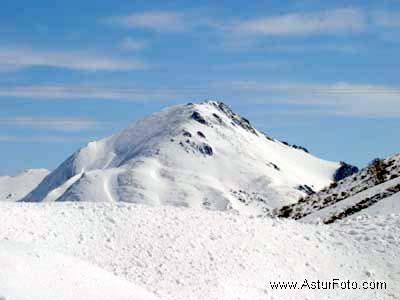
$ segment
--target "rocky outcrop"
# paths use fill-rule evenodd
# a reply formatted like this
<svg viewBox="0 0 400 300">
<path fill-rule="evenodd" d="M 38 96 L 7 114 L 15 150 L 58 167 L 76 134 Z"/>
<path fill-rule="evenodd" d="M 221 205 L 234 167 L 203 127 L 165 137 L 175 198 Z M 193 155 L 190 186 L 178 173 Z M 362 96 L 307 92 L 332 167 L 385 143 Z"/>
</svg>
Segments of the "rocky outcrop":
<svg viewBox="0 0 400 300">
<path fill-rule="evenodd" d="M 359 169 L 355 166 L 348 164 L 344 162 L 340 162 L 341 165 L 335 173 L 333 178 L 335 182 L 341 181 L 342 180 L 354 174 L 359 172 Z"/>
</svg>

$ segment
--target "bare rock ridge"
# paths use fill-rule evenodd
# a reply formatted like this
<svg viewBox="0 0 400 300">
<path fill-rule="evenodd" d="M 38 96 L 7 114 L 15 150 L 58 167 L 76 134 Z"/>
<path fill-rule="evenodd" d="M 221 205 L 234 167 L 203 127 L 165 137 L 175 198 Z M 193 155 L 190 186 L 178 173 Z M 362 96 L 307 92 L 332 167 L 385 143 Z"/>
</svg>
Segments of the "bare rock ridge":
<svg viewBox="0 0 400 300">
<path fill-rule="evenodd" d="M 274 214 L 279 217 L 315 222 L 321 222 L 329 224 L 360 213 L 376 214 L 379 213 L 395 213 L 400 210 L 400 153 L 385 159 L 375 159 L 365 168 L 361 171 L 332 184 L 328 187 L 302 198 L 297 202 L 292 204 L 286 205 L 276 210 Z M 339 177 L 353 172 L 352 167 L 342 163 L 342 167 L 337 170 L 340 175 Z"/>
</svg>

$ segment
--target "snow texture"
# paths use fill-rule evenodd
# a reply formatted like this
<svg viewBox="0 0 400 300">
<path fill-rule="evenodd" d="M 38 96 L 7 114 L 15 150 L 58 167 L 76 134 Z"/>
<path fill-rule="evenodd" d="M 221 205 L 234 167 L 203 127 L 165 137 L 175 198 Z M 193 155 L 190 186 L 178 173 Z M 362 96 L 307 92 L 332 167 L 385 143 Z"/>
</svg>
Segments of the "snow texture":
<svg viewBox="0 0 400 300">
<path fill-rule="evenodd" d="M 24 197 L 36 187 L 43 179 L 43 178 L 49 174 L 49 171 L 45 169 L 28 169 L 19 174 L 15 176 L 0 176 L 0 201 L 17 201 Z"/>
<path fill-rule="evenodd" d="M 111 299 L 118 300 L 156 300 L 157 298 L 144 290 L 97 267 L 92 266 L 80 260 L 26 244 L 17 243 L 3 240 L 0 244 L 0 299 L 8 300 L 67 300 L 86 299 L 107 300 Z"/>
<path fill-rule="evenodd" d="M 303 224 L 296 221 L 265 218 L 252 218 L 228 212 L 215 212 L 187 208 L 155 207 L 125 203 L 76 203 L 72 202 L 58 203 L 16 203 L 2 202 L 0 206 L 0 240 L 12 240 L 28 243 L 30 248 L 45 247 L 85 260 L 150 291 L 165 300 L 245 300 L 292 299 L 400 299 L 400 261 L 399 253 L 400 239 L 400 215 L 392 215 L 369 217 L 361 216 L 330 225 Z M 386 281 L 387 290 L 272 290 L 269 286 L 270 281 L 332 280 L 333 278 L 356 281 Z M 2 269 L 3 281 L 26 261 L 34 260 L 31 265 L 32 271 L 21 269 L 28 276 L 19 280 L 28 288 L 34 281 L 29 276 L 45 269 L 58 264 L 59 260 L 39 253 L 39 264 L 35 263 L 36 250 L 31 250 L 32 257 L 16 264 L 7 265 L 8 259 L 0 255 L 0 261 L 8 267 L 5 274 Z M 18 299 L 8 295 L 12 292 L 0 285 L 0 292 L 7 300 Z M 54 287 L 49 292 L 64 294 L 64 285 L 60 290 Z M 15 257 L 17 261 L 26 253 L 18 250 Z M 75 299 L 107 299 L 93 297 L 78 297 Z M 88 278 L 95 275 L 90 271 L 84 271 Z M 69 268 L 59 268 L 60 274 L 64 274 Z M 114 289 L 123 295 L 128 289 Z M 69 285 L 68 293 L 73 292 L 75 286 Z M 28 300 L 48 299 L 32 297 Z M 108 299 L 125 299 L 112 296 Z M 86 264 L 82 270 L 89 270 Z M 97 284 L 98 289 L 104 284 Z M 50 299 L 65 299 L 54 297 Z M 79 263 L 76 268 L 81 269 Z"/>
<path fill-rule="evenodd" d="M 306 193 L 299 187 L 307 186 L 311 190 L 319 190 L 332 182 L 335 172 L 342 166 L 338 163 L 321 160 L 307 153 L 302 147 L 289 145 L 269 137 L 252 127 L 249 121 L 235 113 L 223 103 L 211 101 L 200 103 L 174 106 L 163 110 L 135 123 L 123 131 L 105 139 L 91 142 L 85 147 L 76 152 L 45 178 L 23 201 L 31 202 L 74 201 L 121 202 L 142 203 L 155 206 L 166 205 L 201 208 L 212 210 L 236 210 L 246 214 L 255 215 L 267 214 L 272 208 L 294 202 Z"/>
</svg>

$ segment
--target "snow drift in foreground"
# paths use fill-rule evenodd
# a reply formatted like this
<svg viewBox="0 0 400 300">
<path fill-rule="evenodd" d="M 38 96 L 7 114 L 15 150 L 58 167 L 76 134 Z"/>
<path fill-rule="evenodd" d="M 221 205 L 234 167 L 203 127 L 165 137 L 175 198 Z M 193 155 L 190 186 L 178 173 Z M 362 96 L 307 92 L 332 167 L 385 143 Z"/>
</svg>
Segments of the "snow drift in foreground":
<svg viewBox="0 0 400 300">
<path fill-rule="evenodd" d="M 44 246 L 87 261 L 140 286 L 166 300 L 254 300 L 277 299 L 400 299 L 400 259 L 399 255 L 400 241 L 400 215 L 391 215 L 371 217 L 363 216 L 328 225 L 315 225 L 299 223 L 293 220 L 277 220 L 266 218 L 251 218 L 231 213 L 169 207 L 154 207 L 123 203 L 16 203 L 2 202 L 0 206 L 0 238 L 25 242 L 38 246 Z M 384 281 L 388 287 L 383 290 L 308 290 L 273 290 L 268 283 L 272 281 L 332 280 L 334 278 L 359 282 Z M 98 299 L 94 298 L 76 298 L 81 299 Z"/>
<path fill-rule="evenodd" d="M 45 169 L 28 169 L 19 174 L 15 176 L 0 176 L 0 201 L 17 201 L 24 197 L 36 187 L 36 186 L 51 172 Z"/>
<path fill-rule="evenodd" d="M 135 286 L 127 281 L 116 277 L 98 267 L 94 267 L 80 260 L 43 249 L 39 249 L 28 244 L 17 243 L 4 240 L 0 242 L 0 300 L 111 300 L 156 300 L 157 298 L 144 290 Z"/>
<path fill-rule="evenodd" d="M 248 120 L 238 115 L 223 103 L 210 101 L 199 104 L 191 104 L 174 106 L 163 110 L 135 123 L 121 132 L 105 139 L 92 142 L 75 153 L 44 179 L 39 186 L 22 200 L 29 202 L 76 201 L 95 201 L 110 202 L 119 201 L 157 205 L 185 206 L 215 210 L 228 210 L 232 208 L 245 213 L 262 214 L 282 205 L 294 202 L 300 197 L 313 190 L 318 190 L 330 184 L 334 179 L 349 174 L 346 166 L 322 160 L 311 155 L 302 147 L 289 145 L 269 137 L 255 129 Z"/>
</svg>

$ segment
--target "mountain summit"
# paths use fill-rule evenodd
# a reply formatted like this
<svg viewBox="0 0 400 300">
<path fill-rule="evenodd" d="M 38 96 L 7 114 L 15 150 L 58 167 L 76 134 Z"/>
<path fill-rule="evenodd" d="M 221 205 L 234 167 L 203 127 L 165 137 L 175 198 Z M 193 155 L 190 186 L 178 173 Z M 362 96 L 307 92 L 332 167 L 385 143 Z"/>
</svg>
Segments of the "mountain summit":
<svg viewBox="0 0 400 300">
<path fill-rule="evenodd" d="M 43 201 L 122 201 L 155 205 L 169 205 L 222 210 L 235 209 L 244 213 L 257 214 L 268 213 L 271 209 L 294 202 L 300 197 L 319 190 L 328 185 L 343 174 L 348 175 L 351 166 L 322 160 L 311 155 L 304 148 L 290 145 L 267 136 L 253 127 L 248 120 L 235 113 L 224 103 L 213 101 L 208 101 L 201 103 L 172 106 L 134 123 L 125 130 L 102 140 L 91 142 L 71 156 L 52 172 L 28 195 L 22 201 L 36 202 Z"/>
</svg>

